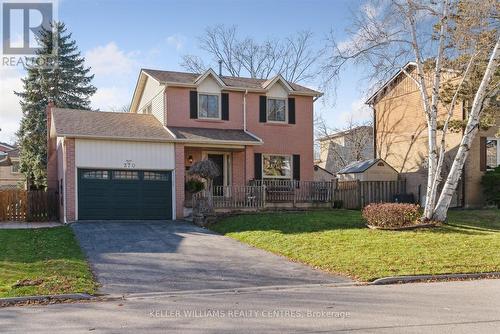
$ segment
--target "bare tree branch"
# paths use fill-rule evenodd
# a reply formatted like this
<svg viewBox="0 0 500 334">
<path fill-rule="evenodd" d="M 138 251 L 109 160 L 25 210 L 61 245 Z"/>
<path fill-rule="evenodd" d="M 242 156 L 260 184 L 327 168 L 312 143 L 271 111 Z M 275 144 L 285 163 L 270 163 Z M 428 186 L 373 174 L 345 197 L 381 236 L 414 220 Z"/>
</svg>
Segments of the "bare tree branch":
<svg viewBox="0 0 500 334">
<path fill-rule="evenodd" d="M 223 69 L 232 76 L 248 76 L 252 78 L 266 79 L 279 73 L 287 80 L 291 82 L 300 82 L 311 78 L 315 72 L 314 66 L 319 55 L 312 44 L 313 34 L 309 31 L 302 31 L 285 38 L 260 42 L 250 37 L 239 38 L 236 26 L 227 27 L 223 25 L 206 28 L 205 34 L 199 38 L 199 48 L 210 55 L 213 65 L 222 60 Z M 209 68 L 198 56 L 185 55 L 181 64 L 186 70 L 199 73 Z"/>
</svg>

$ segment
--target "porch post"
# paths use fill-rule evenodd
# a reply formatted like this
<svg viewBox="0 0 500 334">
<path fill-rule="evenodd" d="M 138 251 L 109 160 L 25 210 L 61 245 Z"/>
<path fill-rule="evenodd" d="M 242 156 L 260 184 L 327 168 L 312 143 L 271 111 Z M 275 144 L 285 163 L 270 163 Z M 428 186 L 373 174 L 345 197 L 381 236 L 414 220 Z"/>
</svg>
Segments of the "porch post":
<svg viewBox="0 0 500 334">
<path fill-rule="evenodd" d="M 185 148 L 183 144 L 175 143 L 175 182 L 176 202 L 176 218 L 180 219 L 184 218 L 185 184 Z"/>
<path fill-rule="evenodd" d="M 249 181 L 254 179 L 254 150 L 253 146 L 246 146 L 245 149 L 245 180 L 247 184 Z"/>
</svg>

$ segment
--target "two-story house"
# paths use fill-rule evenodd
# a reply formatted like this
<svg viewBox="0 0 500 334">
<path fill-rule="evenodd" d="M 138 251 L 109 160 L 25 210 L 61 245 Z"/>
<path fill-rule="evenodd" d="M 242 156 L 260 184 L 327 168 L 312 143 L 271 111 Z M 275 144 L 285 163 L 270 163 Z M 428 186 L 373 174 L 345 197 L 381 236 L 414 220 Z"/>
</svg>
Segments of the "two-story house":
<svg viewBox="0 0 500 334">
<path fill-rule="evenodd" d="M 426 120 L 424 115 L 420 93 L 414 81 L 401 70 L 397 73 L 368 99 L 367 103 L 373 108 L 374 116 L 374 158 L 382 158 L 399 172 L 401 176 L 407 180 L 407 192 L 412 193 L 420 203 L 424 205 L 427 179 L 428 137 Z M 484 198 L 481 187 L 481 178 L 485 171 L 500 165 L 500 139 L 494 135 L 498 132 L 499 118 L 497 124 L 487 130 L 480 130 L 472 144 L 459 185 L 451 205 L 457 207 L 478 207 L 484 204 Z M 449 132 L 446 138 L 446 151 L 443 169 L 446 173 L 451 166 L 462 137 L 462 132 Z M 454 108 L 452 119 L 462 121 L 467 119 L 467 101 L 462 101 Z M 444 71 L 443 80 L 457 80 L 461 79 L 452 71 Z M 441 125 L 447 113 L 445 106 L 439 105 L 438 110 L 439 122 Z M 403 70 L 411 75 L 415 75 L 415 67 L 414 63 L 408 63 Z M 440 131 L 437 138 L 441 138 Z"/>
<path fill-rule="evenodd" d="M 49 187 L 61 193 L 61 217 L 65 222 L 90 219 L 169 219 L 182 218 L 184 214 L 186 172 L 194 162 L 204 159 L 212 159 L 219 167 L 221 174 L 214 182 L 218 185 L 245 185 L 249 180 L 266 179 L 313 180 L 313 103 L 322 93 L 286 81 L 280 75 L 268 80 L 224 76 L 218 75 L 211 69 L 201 74 L 143 69 L 140 73 L 133 96 L 129 113 L 93 112 L 48 107 L 49 150 L 48 177 Z"/>
</svg>

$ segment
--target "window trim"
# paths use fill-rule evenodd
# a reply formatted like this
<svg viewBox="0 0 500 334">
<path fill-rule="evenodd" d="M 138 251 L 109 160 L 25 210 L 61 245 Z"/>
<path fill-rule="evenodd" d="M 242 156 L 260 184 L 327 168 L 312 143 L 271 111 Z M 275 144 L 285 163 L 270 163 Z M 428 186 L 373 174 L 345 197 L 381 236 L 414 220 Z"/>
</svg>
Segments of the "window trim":
<svg viewBox="0 0 500 334">
<path fill-rule="evenodd" d="M 486 142 L 495 140 L 497 143 L 496 147 L 497 149 L 497 155 L 496 153 L 497 161 L 497 165 L 496 167 L 500 166 L 500 138 L 492 137 L 487 137 L 486 140 Z M 486 156 L 485 158 L 486 166 L 486 170 L 489 171 L 494 170 L 494 168 L 488 168 L 487 161 L 487 147 L 485 151 Z"/>
<path fill-rule="evenodd" d="M 262 179 L 278 179 L 289 180 L 293 180 L 293 156 L 289 154 L 268 153 L 262 153 L 262 157 L 261 170 Z M 264 165 L 265 157 L 269 157 L 270 156 L 277 156 L 288 157 L 290 164 L 290 175 L 289 177 L 285 176 L 267 176 L 264 171 Z"/>
<path fill-rule="evenodd" d="M 267 96 L 266 99 L 266 122 L 270 123 L 283 124 L 288 124 L 288 111 L 289 113 L 288 106 L 288 98 L 286 97 L 281 97 Z M 281 121 L 271 120 L 269 120 L 269 107 L 270 105 L 269 100 L 282 100 L 284 101 L 285 109 L 285 120 Z"/>
<path fill-rule="evenodd" d="M 198 119 L 205 120 L 222 120 L 221 95 L 220 93 L 199 92 L 197 92 L 197 98 L 198 108 L 197 113 Z M 218 117 L 205 117 L 200 115 L 201 109 L 200 98 L 202 95 L 211 96 L 217 96 L 218 104 Z"/>
</svg>

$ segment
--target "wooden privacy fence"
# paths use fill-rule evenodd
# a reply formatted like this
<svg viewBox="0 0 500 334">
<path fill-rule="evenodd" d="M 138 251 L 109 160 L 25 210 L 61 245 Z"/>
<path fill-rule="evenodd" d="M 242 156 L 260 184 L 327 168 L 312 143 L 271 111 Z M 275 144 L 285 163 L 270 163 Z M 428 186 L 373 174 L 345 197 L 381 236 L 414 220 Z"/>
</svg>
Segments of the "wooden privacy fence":
<svg viewBox="0 0 500 334">
<path fill-rule="evenodd" d="M 7 190 L 0 190 L 0 221 L 43 221 L 58 220 L 58 197 L 56 193 L 43 191 L 29 191 L 13 189 Z"/>
<path fill-rule="evenodd" d="M 307 181 L 273 180 L 252 180 L 248 186 L 214 186 L 212 199 L 215 209 L 254 209 L 278 207 L 288 204 L 292 207 L 325 203 L 328 207 L 336 202 L 338 206 L 349 209 L 359 209 L 370 203 L 379 202 L 393 202 L 396 195 L 406 193 L 406 181 L 343 181 L 339 182 L 333 181 Z M 208 195 L 206 191 L 202 191 L 193 195 L 193 208 L 197 202 L 206 201 Z"/>
</svg>

